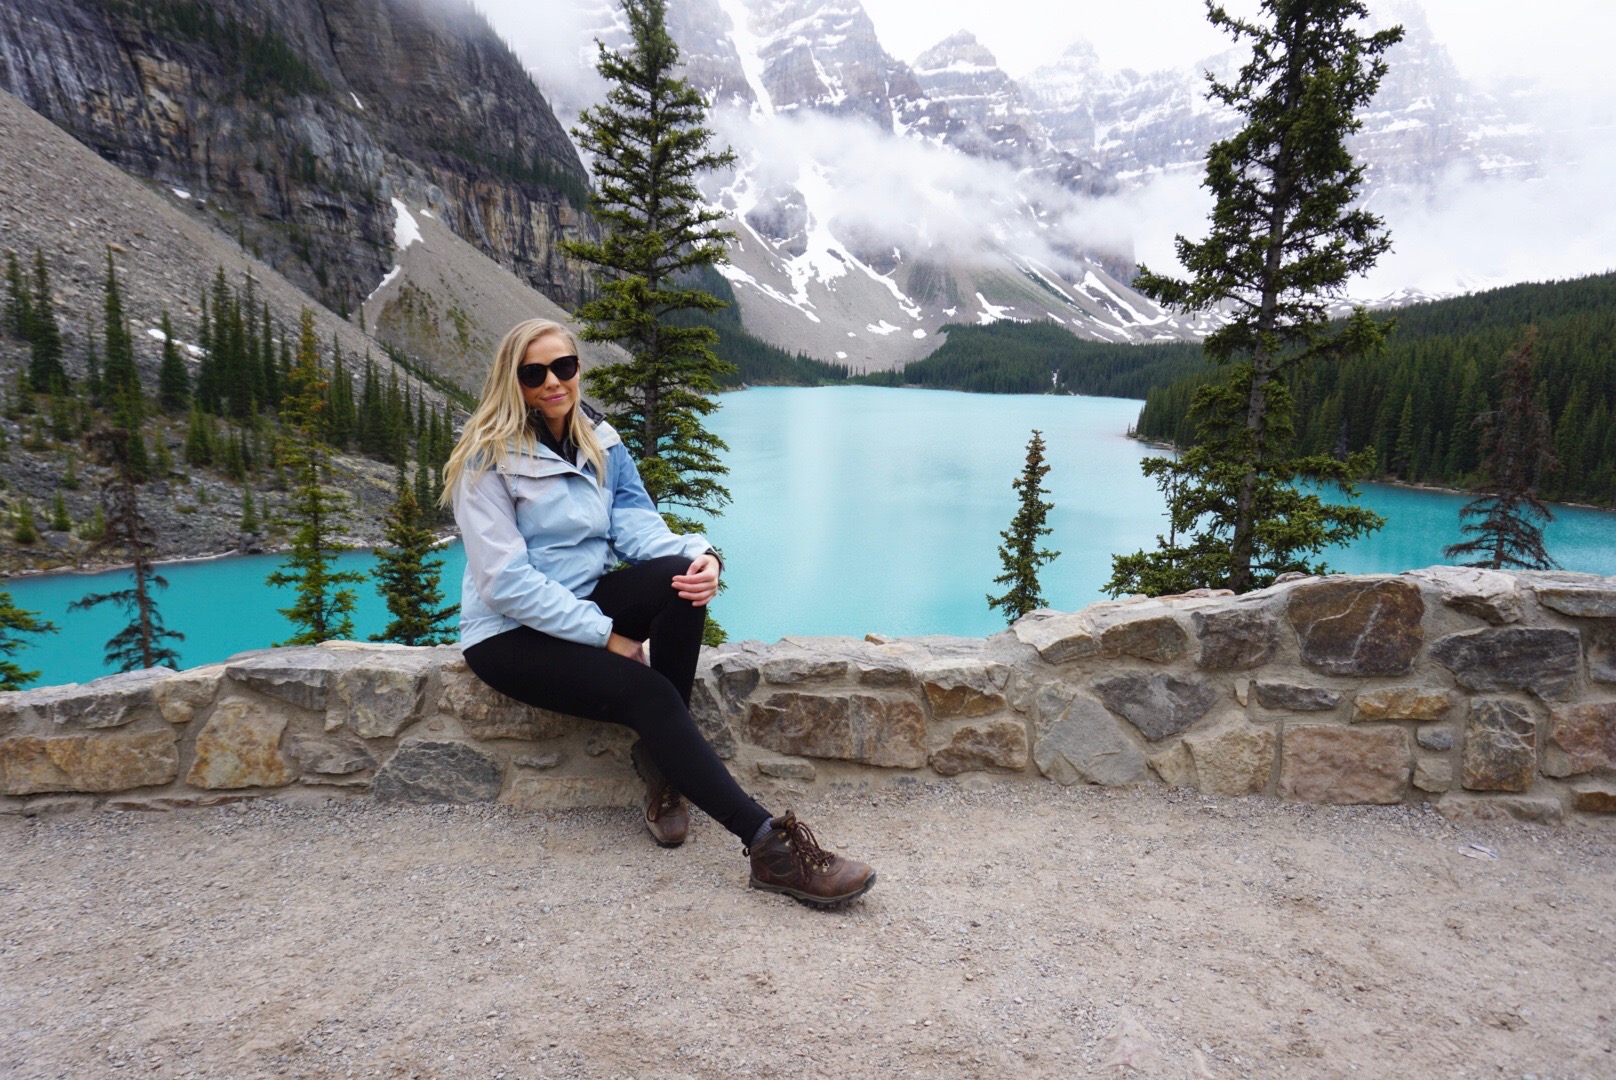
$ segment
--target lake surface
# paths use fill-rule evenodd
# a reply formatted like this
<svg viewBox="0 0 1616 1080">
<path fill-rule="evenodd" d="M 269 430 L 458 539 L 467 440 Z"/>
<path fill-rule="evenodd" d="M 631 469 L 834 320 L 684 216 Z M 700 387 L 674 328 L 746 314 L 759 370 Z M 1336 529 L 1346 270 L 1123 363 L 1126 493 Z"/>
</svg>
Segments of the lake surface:
<svg viewBox="0 0 1616 1080">
<path fill-rule="evenodd" d="M 1017 505 L 1011 482 L 1020 473 L 1031 428 L 1044 432 L 1054 534 L 1045 542 L 1062 554 L 1041 573 L 1050 605 L 1070 610 L 1102 598 L 1112 555 L 1149 545 L 1165 524 L 1159 492 L 1139 472 L 1139 460 L 1156 452 L 1124 437 L 1141 404 L 1125 399 L 987 395 L 864 387 L 760 388 L 724 395 L 710 426 L 730 446 L 728 483 L 735 503 L 707 532 L 726 555 L 728 590 L 715 601 L 715 614 L 733 639 L 828 634 L 989 634 L 1005 625 L 984 599 L 1001 570 L 996 551 Z M 211 662 L 288 637 L 292 627 L 274 610 L 292 603 L 292 591 L 262 584 L 281 556 L 250 556 L 165 565 L 170 587 L 158 594 L 166 624 L 187 636 L 177 647 L 183 667 Z M 15 658 L 24 668 L 42 670 L 38 685 L 88 680 L 111 672 L 102 662 L 104 643 L 127 619 L 108 604 L 91 612 L 66 612 L 71 599 L 127 587 L 127 571 L 13 580 L 6 584 L 18 604 L 58 624 L 61 632 L 32 640 Z M 1457 540 L 1462 496 L 1366 484 L 1361 501 L 1389 519 L 1385 529 L 1349 549 L 1328 554 L 1332 568 L 1353 572 L 1395 572 L 1442 562 L 1441 548 Z M 1559 507 L 1547 531 L 1549 550 L 1569 569 L 1616 575 L 1616 513 Z M 373 634 L 387 624 L 386 609 L 372 586 L 361 586 L 356 636 Z M 464 557 L 457 543 L 445 549 L 444 585 L 451 602 L 457 597 Z M 341 555 L 339 566 L 368 571 L 376 564 L 369 552 Z"/>
</svg>

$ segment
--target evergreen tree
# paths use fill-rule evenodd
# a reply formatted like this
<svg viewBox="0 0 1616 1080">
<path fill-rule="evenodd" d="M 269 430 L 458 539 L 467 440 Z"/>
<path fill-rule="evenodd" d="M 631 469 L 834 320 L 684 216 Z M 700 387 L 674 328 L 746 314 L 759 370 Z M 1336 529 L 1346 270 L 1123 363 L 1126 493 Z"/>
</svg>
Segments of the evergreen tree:
<svg viewBox="0 0 1616 1080">
<path fill-rule="evenodd" d="M 250 486 L 243 485 L 242 512 L 239 526 L 241 533 L 256 533 L 260 527 L 260 521 L 255 506 Z"/>
<path fill-rule="evenodd" d="M 125 672 L 162 665 L 178 669 L 178 652 L 162 643 L 168 640 L 184 641 L 184 634 L 165 628 L 156 603 L 154 588 L 166 588 L 169 582 L 155 571 L 151 557 L 156 547 L 156 532 L 145 520 L 139 509 L 138 486 L 145 474 L 137 470 L 131 454 L 132 432 L 119 426 L 95 433 L 90 439 L 105 464 L 114 470 L 103 488 L 109 508 L 104 538 L 120 545 L 131 561 L 132 587 L 109 593 L 89 594 L 69 604 L 69 610 L 87 610 L 108 602 L 119 604 L 130 617 L 130 623 L 105 643 L 105 663 Z"/>
<path fill-rule="evenodd" d="M 22 341 L 30 341 L 32 337 L 32 300 L 21 264 L 15 251 L 7 250 L 7 295 L 5 311 L 5 328 L 12 336 Z"/>
<path fill-rule="evenodd" d="M 189 465 L 208 466 L 213 464 L 215 459 L 215 450 L 211 420 L 203 414 L 199 405 L 193 404 L 190 413 L 189 423 L 182 453 Z"/>
<path fill-rule="evenodd" d="M 603 277 L 598 295 L 577 309 L 588 340 L 618 342 L 630 353 L 627 362 L 601 366 L 589 372 L 589 386 L 607 410 L 639 467 L 647 492 L 675 528 L 686 530 L 694 523 L 672 515 L 673 506 L 708 514 L 719 514 L 730 497 L 718 478 L 726 471 L 717 455 L 727 447 L 701 423 L 718 406 L 711 396 L 732 367 L 713 354 L 716 332 L 708 325 L 683 325 L 669 318 L 681 312 L 712 312 L 726 306 L 709 292 L 687 286 L 692 274 L 725 260 L 724 243 L 731 235 L 714 227 L 724 214 L 705 207 L 695 179 L 699 173 L 732 164 L 735 155 L 710 149 L 712 132 L 704 126 L 707 107 L 702 95 L 676 74 L 680 54 L 664 25 L 665 0 L 621 0 L 633 44 L 622 54 L 600 45 L 596 69 L 611 85 L 605 102 L 585 110 L 574 133 L 591 156 L 599 187 L 590 204 L 606 235 L 600 243 L 567 242 L 567 253 L 598 268 Z"/>
<path fill-rule="evenodd" d="M 1541 527 L 1553 518 L 1537 493 L 1541 479 L 1558 465 L 1550 446 L 1548 416 L 1537 398 L 1534 377 L 1536 331 L 1533 327 L 1507 359 L 1499 408 L 1480 417 L 1485 494 L 1461 508 L 1462 532 L 1471 539 L 1445 548 L 1445 558 L 1477 557 L 1467 565 L 1496 569 L 1548 570 L 1557 566 L 1546 550 Z"/>
<path fill-rule="evenodd" d="M 1363 175 L 1344 142 L 1361 124 L 1354 112 L 1369 102 L 1387 68 L 1381 55 L 1403 35 L 1400 27 L 1364 37 L 1353 24 L 1367 14 L 1362 0 L 1262 0 L 1263 22 L 1247 22 L 1209 2 L 1209 20 L 1252 44 L 1252 55 L 1232 84 L 1211 82 L 1210 96 L 1245 117 L 1243 128 L 1210 148 L 1204 184 L 1214 196 L 1210 235 L 1200 243 L 1177 237 L 1176 254 L 1191 276 L 1181 280 L 1141 268 L 1134 287 L 1165 306 L 1188 312 L 1224 306 L 1231 320 L 1205 339 L 1204 352 L 1220 368 L 1220 377 L 1196 393 L 1197 444 L 1177 459 L 1149 458 L 1141 467 L 1174 495 L 1169 512 L 1177 544 L 1115 557 L 1108 592 L 1162 594 L 1194 587 L 1260 588 L 1286 571 L 1321 572 L 1325 567 L 1308 559 L 1324 548 L 1380 527 L 1384 520 L 1362 507 L 1330 504 L 1296 486 L 1302 480 L 1336 485 L 1350 495 L 1353 480 L 1373 466 L 1369 456 L 1295 455 L 1292 382 L 1308 368 L 1377 349 L 1386 330 L 1360 310 L 1340 328 L 1331 328 L 1327 307 L 1350 277 L 1367 271 L 1390 244 L 1378 218 L 1354 205 Z"/>
<path fill-rule="evenodd" d="M 62 491 L 58 489 L 54 495 L 51 523 L 52 531 L 67 532 L 72 529 L 72 522 L 68 512 Z"/>
<path fill-rule="evenodd" d="M 138 398 L 141 391 L 137 366 L 135 360 L 133 338 L 124 315 L 112 252 L 110 247 L 107 252 L 104 292 L 104 365 L 101 372 L 102 393 L 115 402 L 119 397 L 131 395 Z"/>
<path fill-rule="evenodd" d="M 34 268 L 34 295 L 28 309 L 28 339 L 31 344 L 29 374 L 35 389 L 44 390 L 65 387 L 68 381 L 62 361 L 63 344 L 52 301 L 48 268 L 41 250 L 36 249 Z"/>
<path fill-rule="evenodd" d="M 284 433 L 279 453 L 296 486 L 291 507 L 297 526 L 284 567 L 267 576 L 267 584 L 295 586 L 298 595 L 292 606 L 279 610 L 297 628 L 293 636 L 278 645 L 317 644 L 325 640 L 352 637 L 355 592 L 337 586 L 365 580 L 365 574 L 353 571 L 333 571 L 330 566 L 337 551 L 344 549 L 329 536 L 335 519 L 344 505 L 341 497 L 323 487 L 320 480 L 328 461 L 319 435 L 323 429 L 327 387 L 318 366 L 318 340 L 311 311 L 303 309 L 296 360 L 286 380 L 281 419 Z"/>
<path fill-rule="evenodd" d="M 161 327 L 164 339 L 158 379 L 158 400 L 163 412 L 172 414 L 188 407 L 190 396 L 190 383 L 189 376 L 175 340 L 169 313 L 164 309 Z"/>
<path fill-rule="evenodd" d="M 1046 523 L 1052 504 L 1043 498 L 1049 492 L 1041 483 L 1050 470 L 1044 459 L 1045 446 L 1040 430 L 1034 429 L 1028 444 L 1024 467 L 1020 476 L 1012 481 L 1012 487 L 1019 495 L 1020 503 L 1008 529 L 1000 533 L 1004 541 L 998 552 L 1005 572 L 994 579 L 997 584 L 1006 586 L 1006 591 L 999 596 L 987 595 L 990 607 L 1000 609 L 1010 623 L 1031 611 L 1046 606 L 1038 578 L 1040 567 L 1058 556 L 1060 552 L 1039 548 L 1040 538 L 1051 534 L 1052 530 Z"/>
<path fill-rule="evenodd" d="M 14 515 L 13 539 L 20 544 L 31 544 L 38 541 L 39 535 L 32 507 L 26 497 L 20 497 Z"/>
<path fill-rule="evenodd" d="M 458 614 L 459 604 L 438 608 L 444 597 L 439 586 L 443 558 L 429 556 L 435 546 L 435 538 L 424 520 L 412 489 L 402 486 L 384 524 L 385 547 L 375 551 L 378 562 L 374 574 L 392 619 L 382 633 L 370 636 L 372 641 L 389 641 L 412 646 L 444 644 L 454 640 L 455 632 L 444 623 Z"/>
<path fill-rule="evenodd" d="M 55 633 L 58 628 L 52 623 L 38 618 L 38 613 L 18 608 L 11 593 L 0 589 L 0 691 L 18 691 L 39 677 L 40 671 L 24 671 L 15 661 L 14 656 L 25 644 L 16 636 L 20 633 Z"/>
</svg>

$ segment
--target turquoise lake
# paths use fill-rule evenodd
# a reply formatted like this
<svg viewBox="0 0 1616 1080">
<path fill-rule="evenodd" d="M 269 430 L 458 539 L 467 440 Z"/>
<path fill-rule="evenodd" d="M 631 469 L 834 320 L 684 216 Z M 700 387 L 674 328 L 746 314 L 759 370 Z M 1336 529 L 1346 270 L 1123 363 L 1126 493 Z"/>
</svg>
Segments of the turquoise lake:
<svg viewBox="0 0 1616 1080">
<path fill-rule="evenodd" d="M 732 639 L 863 633 L 986 635 L 1005 625 L 984 600 L 1000 570 L 996 548 L 1017 504 L 1010 482 L 1019 474 L 1032 428 L 1046 437 L 1053 533 L 1046 543 L 1062 553 L 1040 576 L 1052 606 L 1070 610 L 1102 598 L 1112 554 L 1147 546 L 1164 526 L 1161 498 L 1137 464 L 1155 451 L 1124 437 L 1141 404 L 1126 399 L 986 395 L 863 387 L 814 388 L 760 388 L 725 395 L 710 427 L 727 442 L 733 505 L 708 531 L 726 557 L 728 587 L 713 609 Z M 291 604 L 292 591 L 263 585 L 280 556 L 249 556 L 164 565 L 170 587 L 158 594 L 165 623 L 187 636 L 178 646 L 183 667 L 203 664 L 282 639 L 292 631 L 275 609 Z M 84 680 L 111 673 L 102 663 L 104 643 L 126 619 L 110 606 L 69 614 L 66 604 L 82 595 L 127 587 L 128 571 L 17 579 L 5 584 L 19 605 L 57 624 L 60 633 L 32 639 L 16 660 L 43 673 L 35 686 Z M 1385 529 L 1351 548 L 1327 555 L 1332 568 L 1353 572 L 1393 572 L 1440 563 L 1442 547 L 1457 540 L 1462 496 L 1366 484 L 1361 501 L 1389 519 Z M 1561 506 L 1546 532 L 1550 552 L 1568 569 L 1616 575 L 1616 514 Z M 387 622 L 385 606 L 369 586 L 359 589 L 358 637 L 378 632 Z M 444 591 L 456 600 L 464 558 L 458 544 L 445 548 Z M 375 558 L 357 551 L 340 557 L 341 568 L 370 569 Z"/>
</svg>

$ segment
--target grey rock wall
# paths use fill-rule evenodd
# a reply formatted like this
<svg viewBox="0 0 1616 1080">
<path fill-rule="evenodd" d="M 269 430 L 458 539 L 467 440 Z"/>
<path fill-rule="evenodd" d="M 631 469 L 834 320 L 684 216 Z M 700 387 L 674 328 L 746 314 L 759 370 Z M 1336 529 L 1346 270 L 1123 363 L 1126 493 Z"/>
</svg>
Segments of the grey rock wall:
<svg viewBox="0 0 1616 1080">
<path fill-rule="evenodd" d="M 1453 819 L 1511 817 L 1542 821 L 1616 812 L 1616 679 L 1607 656 L 1616 616 L 1616 579 L 1570 574 L 1506 574 L 1441 567 L 1398 575 L 1298 579 L 1241 598 L 1212 592 L 1101 603 L 1075 613 L 1036 612 L 989 638 L 800 638 L 728 644 L 703 653 L 693 699 L 697 721 L 743 783 L 777 802 L 818 787 L 871 788 L 973 775 L 978 783 L 1163 784 L 1224 796 L 1263 795 L 1310 803 L 1431 803 Z M 247 652 L 222 663 L 175 673 L 160 669 L 0 695 L 0 809 L 27 814 L 66 807 L 169 808 L 247 797 L 367 797 L 390 802 L 495 802 L 525 808 L 634 805 L 641 789 L 628 764 L 627 730 L 531 709 L 488 690 L 466 667 L 457 649 L 328 642 L 320 646 Z"/>
</svg>

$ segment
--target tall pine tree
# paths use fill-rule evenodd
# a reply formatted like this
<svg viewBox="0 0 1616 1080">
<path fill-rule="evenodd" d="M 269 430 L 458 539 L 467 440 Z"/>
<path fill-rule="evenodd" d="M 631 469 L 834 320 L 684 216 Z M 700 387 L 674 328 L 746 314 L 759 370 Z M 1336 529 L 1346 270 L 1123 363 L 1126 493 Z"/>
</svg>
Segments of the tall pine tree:
<svg viewBox="0 0 1616 1080">
<path fill-rule="evenodd" d="M 377 566 L 373 573 L 392 619 L 385 629 L 369 639 L 415 646 L 444 644 L 454 640 L 455 632 L 444 623 L 458 614 L 459 604 L 439 608 L 443 598 L 440 581 L 443 558 L 430 556 L 437 542 L 424 518 L 414 492 L 407 485 L 401 486 L 384 524 L 384 547 L 376 549 Z"/>
<path fill-rule="evenodd" d="M 719 378 L 733 369 L 712 352 L 718 335 L 711 327 L 673 323 L 669 316 L 688 311 L 712 312 L 727 306 L 711 294 L 687 285 L 695 272 L 725 260 L 724 242 L 732 235 L 715 228 L 723 213 L 704 207 L 697 174 L 733 163 L 732 152 L 712 150 L 703 96 L 676 73 L 679 51 L 665 28 L 665 0 L 621 0 L 632 43 L 624 54 L 599 46 L 597 69 L 610 85 L 605 102 L 585 110 L 574 133 L 591 157 L 599 188 L 590 203 L 606 234 L 601 243 L 568 242 L 565 250 L 600 271 L 600 293 L 577 309 L 588 340 L 618 342 L 630 353 L 628 361 L 594 368 L 587 379 L 636 459 L 649 496 L 678 529 L 695 524 L 673 513 L 673 507 L 705 514 L 719 514 L 730 496 L 719 480 L 725 470 L 718 456 L 726 446 L 701 423 L 714 410 Z"/>
<path fill-rule="evenodd" d="M 1028 444 L 1024 467 L 1020 476 L 1012 481 L 1012 487 L 1019 495 L 1019 505 L 1008 529 L 1000 533 L 1004 541 L 998 551 L 1005 572 L 994 579 L 995 583 L 1006 586 L 1006 591 L 998 596 L 988 595 L 989 607 L 1000 609 L 1010 623 L 1031 611 L 1046 606 L 1038 578 L 1040 568 L 1058 556 L 1060 552 L 1039 548 L 1041 537 L 1052 534 L 1046 520 L 1053 505 L 1042 497 L 1049 493 L 1041 484 L 1050 469 L 1044 458 L 1045 446 L 1040 430 L 1034 429 Z"/>
<path fill-rule="evenodd" d="M 1352 481 L 1373 466 L 1371 458 L 1295 454 L 1292 383 L 1299 370 L 1377 349 L 1386 330 L 1360 310 L 1338 330 L 1330 328 L 1329 307 L 1351 277 L 1369 269 L 1390 244 L 1377 216 L 1354 208 L 1364 169 L 1353 160 L 1344 140 L 1362 125 L 1355 112 L 1370 101 L 1387 68 L 1381 56 L 1403 36 L 1400 27 L 1365 36 L 1355 26 L 1367 13 L 1362 0 L 1263 0 L 1258 22 L 1237 19 L 1209 0 L 1209 21 L 1251 44 L 1252 56 L 1231 84 L 1212 80 L 1209 97 L 1245 117 L 1241 130 L 1210 147 L 1204 183 L 1214 197 L 1210 234 L 1203 242 L 1177 237 L 1176 250 L 1190 277 L 1181 279 L 1141 269 L 1134 286 L 1163 305 L 1186 312 L 1221 307 L 1231 320 L 1204 340 L 1204 354 L 1221 368 L 1220 377 L 1196 393 L 1197 444 L 1177 459 L 1149 458 L 1142 467 L 1170 495 L 1169 514 L 1176 543 L 1115 558 L 1108 592 L 1160 595 L 1196 587 L 1261 588 L 1286 571 L 1320 572 L 1324 565 L 1309 560 L 1323 549 L 1379 527 L 1384 520 L 1362 507 L 1326 503 L 1296 482 L 1332 483 L 1351 495 Z"/>
<path fill-rule="evenodd" d="M 317 644 L 325 640 L 350 638 L 354 632 L 351 616 L 355 606 L 355 592 L 340 585 L 365 581 L 363 572 L 332 570 L 334 555 L 345 547 L 332 540 L 331 531 L 345 503 L 341 496 L 321 485 L 328 458 L 322 439 L 327 387 L 318 365 L 319 346 L 311 311 L 303 309 L 296 358 L 286 381 L 281 417 L 284 432 L 279 455 L 295 485 L 290 509 L 297 526 L 284 567 L 266 576 L 268 585 L 295 586 L 297 597 L 290 607 L 278 610 L 297 628 L 291 637 L 277 645 Z"/>
<path fill-rule="evenodd" d="M 10 591 L 0 590 L 0 691 L 20 690 L 39 677 L 39 670 L 23 670 L 13 657 L 26 643 L 16 635 L 25 633 L 30 634 L 55 633 L 58 628 L 52 623 L 38 618 L 38 612 L 18 608 Z"/>
<path fill-rule="evenodd" d="M 1462 533 L 1471 539 L 1445 548 L 1444 557 L 1452 559 L 1473 558 L 1467 565 L 1495 569 L 1548 570 L 1557 565 L 1547 552 L 1543 537 L 1543 525 L 1552 520 L 1552 514 L 1539 498 L 1539 482 L 1559 464 L 1550 446 L 1548 416 L 1539 401 L 1534 380 L 1536 328 L 1529 328 L 1522 343 L 1508 355 L 1502 375 L 1501 401 L 1497 409 L 1477 418 L 1482 429 L 1481 446 L 1486 494 L 1466 504 L 1460 511 Z"/>
</svg>

